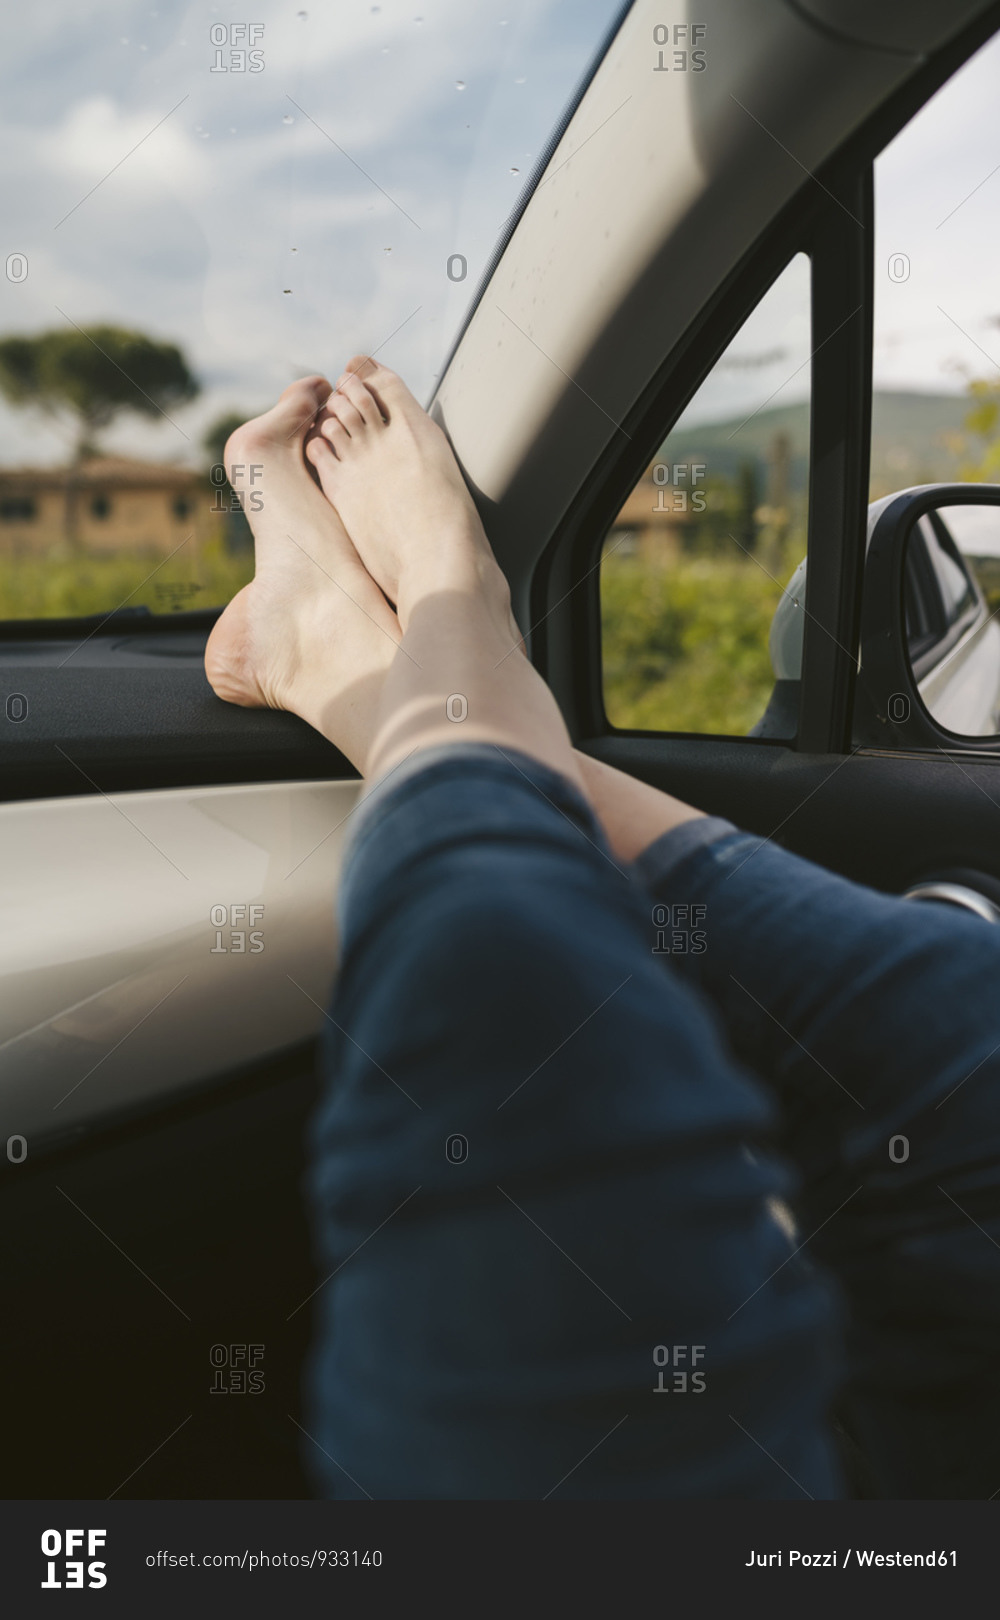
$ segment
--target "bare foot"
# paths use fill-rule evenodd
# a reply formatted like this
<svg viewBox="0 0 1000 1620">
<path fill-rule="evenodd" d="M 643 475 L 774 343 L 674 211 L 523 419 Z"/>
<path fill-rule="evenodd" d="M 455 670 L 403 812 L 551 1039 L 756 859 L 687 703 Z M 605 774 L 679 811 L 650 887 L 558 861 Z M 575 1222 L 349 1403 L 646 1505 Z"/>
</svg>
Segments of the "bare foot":
<svg viewBox="0 0 1000 1620">
<path fill-rule="evenodd" d="M 337 509 L 365 566 L 397 609 L 404 632 L 416 601 L 436 589 L 468 588 L 486 595 L 515 644 L 521 639 L 510 613 L 509 592 L 446 436 L 422 409 L 398 375 L 366 356 L 351 359 L 306 445 L 306 456 L 315 468 L 323 491 Z"/>
<path fill-rule="evenodd" d="M 374 711 L 401 635 L 396 616 L 361 561 L 339 518 L 310 474 L 302 448 L 331 390 L 328 381 L 315 375 L 290 385 L 272 410 L 240 427 L 226 445 L 225 462 L 233 488 L 240 493 L 255 540 L 255 578 L 235 596 L 213 628 L 205 653 L 206 676 L 219 697 L 238 705 L 291 710 L 332 739 L 360 770 L 364 768 L 373 731 Z"/>
</svg>

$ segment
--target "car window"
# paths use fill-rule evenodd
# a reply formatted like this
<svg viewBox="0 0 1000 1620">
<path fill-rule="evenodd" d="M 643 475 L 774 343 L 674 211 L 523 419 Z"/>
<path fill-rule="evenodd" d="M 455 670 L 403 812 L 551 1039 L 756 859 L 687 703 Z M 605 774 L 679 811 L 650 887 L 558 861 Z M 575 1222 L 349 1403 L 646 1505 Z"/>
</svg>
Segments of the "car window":
<svg viewBox="0 0 1000 1620">
<path fill-rule="evenodd" d="M 1000 357 L 994 265 L 1000 244 L 999 177 L 991 150 L 1000 143 L 1000 108 L 995 89 L 1000 66 L 1000 36 L 994 36 L 935 93 L 876 159 L 874 167 L 875 238 L 874 251 L 873 390 L 870 498 L 874 500 L 911 486 L 934 483 L 995 482 L 1000 475 Z M 957 503 L 921 518 L 907 548 L 904 594 L 908 651 L 926 708 L 951 732 L 977 737 L 995 732 L 1000 678 L 1000 520 L 994 508 Z"/>
<path fill-rule="evenodd" d="M 1000 178 L 995 151 L 1000 145 L 1000 100 L 995 92 L 1000 69 L 1000 36 L 981 48 L 918 112 L 876 159 L 871 500 L 925 482 L 996 480 L 1000 473 L 1000 340 L 995 267 L 1000 249 Z"/>
<path fill-rule="evenodd" d="M 940 638 L 942 634 L 940 599 L 931 575 L 920 528 L 918 524 L 908 543 L 904 579 L 904 608 L 907 645 L 911 663 L 916 664 Z"/>
<path fill-rule="evenodd" d="M 776 684 L 769 654 L 770 626 L 784 586 L 806 555 L 810 395 L 810 264 L 805 253 L 794 257 L 754 309 L 669 432 L 622 505 L 604 541 L 600 573 L 603 685 L 606 718 L 617 728 L 747 734 L 761 722 Z M 784 734 L 794 734 L 794 717 L 784 722 Z"/>
<path fill-rule="evenodd" d="M 477 7 L 455 0 L 407 8 L 373 4 L 290 7 L 263 0 L 247 23 L 204 1 L 151 9 L 132 0 L 99 0 L 61 15 L 55 45 L 49 7 L 20 6 L 6 18 L 1 77 L 7 150 L 2 189 L 5 246 L 0 291 L 0 620 L 132 611 L 167 613 L 223 605 L 253 572 L 249 529 L 218 462 L 230 428 L 269 406 L 294 377 L 319 370 L 335 377 L 353 351 L 375 352 L 426 399 L 501 232 L 566 103 L 619 9 L 618 0 L 491 0 Z"/>
<path fill-rule="evenodd" d="M 970 610 L 975 608 L 977 601 L 974 585 L 947 529 L 936 514 L 926 522 L 929 532 L 926 538 L 928 555 L 940 590 L 946 624 L 950 627 L 966 616 Z"/>
<path fill-rule="evenodd" d="M 1000 508 L 975 504 L 957 504 L 939 508 L 936 515 L 940 527 L 946 530 L 963 567 L 971 577 L 984 600 L 990 616 L 995 618 L 1000 612 Z"/>
</svg>

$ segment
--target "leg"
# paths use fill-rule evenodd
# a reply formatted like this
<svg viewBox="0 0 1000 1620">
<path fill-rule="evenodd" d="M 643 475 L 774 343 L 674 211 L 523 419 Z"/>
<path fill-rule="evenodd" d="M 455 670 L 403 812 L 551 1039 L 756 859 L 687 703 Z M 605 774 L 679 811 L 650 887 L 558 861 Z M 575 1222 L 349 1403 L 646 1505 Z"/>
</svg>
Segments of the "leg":
<svg viewBox="0 0 1000 1620">
<path fill-rule="evenodd" d="M 521 753 L 455 748 L 437 752 L 405 783 L 384 779 L 363 808 L 341 895 L 343 962 L 328 1029 L 327 1066 L 336 1079 L 314 1129 L 312 1193 L 323 1267 L 309 1424 L 323 1490 L 338 1496 L 457 1497 L 828 1497 L 838 1490 L 824 1419 L 836 1336 L 825 1286 L 793 1248 L 772 1212 L 785 1180 L 759 1139 L 767 1123 L 755 1085 L 733 1068 L 699 1000 L 662 975 L 647 946 L 642 896 L 609 859 L 598 827 L 569 781 Z"/>
<path fill-rule="evenodd" d="M 654 902 L 703 906 L 707 950 L 669 959 L 679 975 L 711 999 L 736 1050 L 770 1079 L 783 1111 L 782 1145 L 802 1174 L 799 1220 L 810 1250 L 836 1273 L 850 1305 L 850 1382 L 845 1410 L 876 1469 L 881 1495 L 990 1497 L 997 1489 L 1000 1406 L 995 1374 L 1000 1314 L 1000 1032 L 995 996 L 1000 973 L 1000 930 L 946 907 L 907 903 L 851 884 L 762 840 L 733 832 L 666 869 L 670 837 L 638 862 Z"/>
<path fill-rule="evenodd" d="M 314 1362 L 315 1428 L 331 1491 L 380 1495 L 834 1495 L 838 1488 L 823 1416 L 831 1381 L 831 1307 L 826 1287 L 793 1252 L 773 1208 L 785 1178 L 760 1144 L 768 1116 L 754 1083 L 730 1064 L 704 1007 L 677 987 L 666 993 L 642 939 L 643 915 L 634 885 L 617 869 L 576 786 L 578 769 L 554 704 L 526 660 L 507 657 L 504 593 L 466 512 L 441 507 L 433 566 L 378 566 L 378 534 L 360 498 L 352 520 L 367 536 L 368 561 L 399 608 L 403 637 L 374 713 L 375 744 L 354 733 L 353 754 L 387 773 L 366 805 L 343 887 L 343 963 L 329 1029 L 337 1083 L 316 1127 L 313 1184 L 318 1234 L 331 1274 L 320 1295 L 324 1329 Z M 354 680 L 339 642 L 315 631 L 306 600 L 312 575 L 299 571 L 283 595 L 279 523 L 260 538 L 276 560 L 220 644 L 238 664 L 240 701 L 282 701 L 338 740 L 357 720 L 342 698 Z M 390 427 L 407 422 L 408 396 L 378 377 L 390 419 L 369 465 L 388 493 L 400 465 Z M 324 534 L 315 508 L 302 506 L 312 548 L 339 577 L 338 529 Z M 469 696 L 469 730 L 442 719 L 448 694 Z M 684 1403 L 675 1398 L 693 1363 L 706 1382 Z M 488 747 L 488 757 L 447 746 L 471 735 Z M 469 1153 L 452 1163 L 445 1143 L 460 1133 Z M 425 765 L 403 783 L 402 762 L 417 751 Z M 284 636 L 270 635 L 279 612 L 289 615 Z M 287 638 L 304 655 L 280 659 Z M 663 1382 L 658 1346 L 672 1356 Z"/>
<path fill-rule="evenodd" d="M 995 1345 L 1000 1323 L 1000 1120 L 996 1101 L 1000 1072 L 1000 1039 L 994 990 L 1000 974 L 1000 932 L 944 906 L 914 906 L 849 883 L 760 840 L 732 831 L 699 848 L 666 835 L 679 823 L 677 802 L 594 761 L 580 762 L 585 784 L 620 856 L 634 858 L 650 892 L 650 942 L 667 910 L 700 907 L 706 950 L 671 955 L 670 969 L 709 997 L 740 1057 L 769 1078 L 782 1106 L 782 1146 L 801 1172 L 800 1222 L 811 1249 L 838 1275 L 851 1307 L 849 1388 L 843 1406 L 887 1496 L 989 1496 L 996 1492 L 1000 1405 L 995 1388 Z"/>
</svg>

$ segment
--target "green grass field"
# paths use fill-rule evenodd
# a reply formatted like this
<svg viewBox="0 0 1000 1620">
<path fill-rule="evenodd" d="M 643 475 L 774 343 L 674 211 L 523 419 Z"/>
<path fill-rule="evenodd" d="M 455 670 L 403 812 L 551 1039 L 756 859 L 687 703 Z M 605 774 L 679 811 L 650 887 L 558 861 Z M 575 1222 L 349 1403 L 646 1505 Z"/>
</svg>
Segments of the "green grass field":
<svg viewBox="0 0 1000 1620">
<path fill-rule="evenodd" d="M 162 561 L 147 555 L 121 553 L 105 556 L 52 552 L 45 555 L 13 555 L 0 558 L 0 619 L 48 618 L 105 614 L 121 607 L 147 606 L 156 613 L 224 605 L 253 575 L 253 551 L 228 552 L 220 538 L 204 542 L 198 558 L 179 554 Z"/>
<path fill-rule="evenodd" d="M 746 734 L 764 711 L 774 683 L 768 650 L 770 624 L 784 585 L 803 552 L 793 549 L 773 579 L 752 559 L 736 556 L 682 558 L 673 564 L 652 569 L 638 557 L 607 556 L 601 570 L 602 640 L 605 706 L 610 722 L 620 728 Z"/>
</svg>

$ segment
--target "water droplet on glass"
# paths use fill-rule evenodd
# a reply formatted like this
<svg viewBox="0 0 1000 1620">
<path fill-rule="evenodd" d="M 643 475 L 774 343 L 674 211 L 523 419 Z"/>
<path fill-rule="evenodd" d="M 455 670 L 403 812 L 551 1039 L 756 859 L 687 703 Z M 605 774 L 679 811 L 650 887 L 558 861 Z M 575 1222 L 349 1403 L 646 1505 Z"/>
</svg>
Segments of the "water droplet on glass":
<svg viewBox="0 0 1000 1620">
<path fill-rule="evenodd" d="M 465 81 L 457 80 L 456 83 L 456 89 L 460 91 L 464 90 L 466 86 Z"/>
<path fill-rule="evenodd" d="M 392 250 L 391 246 L 387 246 L 382 250 L 386 254 L 391 254 Z"/>
<path fill-rule="evenodd" d="M 510 167 L 509 172 L 512 175 L 516 175 L 520 172 L 519 168 L 515 167 Z"/>
<path fill-rule="evenodd" d="M 515 79 L 514 83 L 517 85 L 523 85 L 526 81 L 526 77 L 522 76 Z"/>
<path fill-rule="evenodd" d="M 229 132 L 232 136 L 237 133 L 236 127 L 229 127 Z"/>
<path fill-rule="evenodd" d="M 121 37 L 120 43 L 124 45 L 129 45 L 129 40 L 125 37 Z"/>
<path fill-rule="evenodd" d="M 290 251 L 293 253 L 297 253 L 298 250 L 297 247 L 291 247 Z"/>
<path fill-rule="evenodd" d="M 290 125 L 294 123 L 294 119 L 293 115 L 285 114 L 282 120 L 285 125 Z"/>
<path fill-rule="evenodd" d="M 307 20 L 308 16 L 308 12 L 304 10 L 299 10 L 296 15 L 298 20 L 303 21 Z"/>
<path fill-rule="evenodd" d="M 283 293 L 286 295 L 290 295 L 293 290 L 289 288 L 285 288 L 287 289 L 283 289 Z"/>
<path fill-rule="evenodd" d="M 381 8 L 379 5 L 375 5 L 370 8 L 372 15 L 380 13 Z"/>
</svg>

